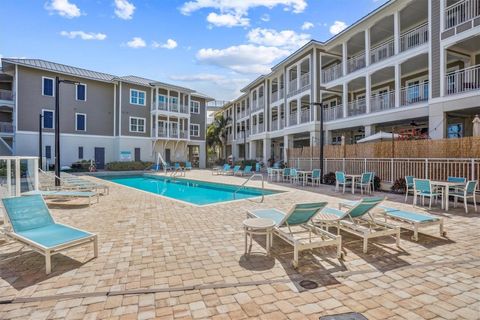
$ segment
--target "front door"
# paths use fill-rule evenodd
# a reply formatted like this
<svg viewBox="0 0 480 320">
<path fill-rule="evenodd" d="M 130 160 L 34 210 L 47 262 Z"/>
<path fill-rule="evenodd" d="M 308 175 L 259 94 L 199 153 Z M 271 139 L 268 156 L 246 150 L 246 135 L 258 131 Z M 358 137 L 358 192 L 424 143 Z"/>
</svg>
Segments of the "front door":
<svg viewBox="0 0 480 320">
<path fill-rule="evenodd" d="M 141 160 L 141 149 L 139 148 L 135 148 L 134 151 L 134 159 L 136 162 L 140 162 Z"/>
<path fill-rule="evenodd" d="M 169 163 L 171 162 L 171 150 L 169 149 L 165 149 L 165 161 Z"/>
<path fill-rule="evenodd" d="M 104 169 L 105 165 L 105 148 L 101 147 L 95 147 L 94 149 L 94 153 L 96 168 L 99 169 Z"/>
</svg>

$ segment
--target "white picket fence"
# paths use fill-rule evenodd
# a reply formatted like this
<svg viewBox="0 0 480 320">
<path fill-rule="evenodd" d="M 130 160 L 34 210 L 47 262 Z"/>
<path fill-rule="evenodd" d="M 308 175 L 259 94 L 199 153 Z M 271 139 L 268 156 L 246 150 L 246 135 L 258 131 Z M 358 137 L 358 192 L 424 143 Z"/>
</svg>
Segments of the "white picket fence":
<svg viewBox="0 0 480 320">
<path fill-rule="evenodd" d="M 374 172 L 382 181 L 392 183 L 398 179 L 403 178 L 407 175 L 411 175 L 419 178 L 423 178 L 435 180 L 446 180 L 448 176 L 466 177 L 469 180 L 478 180 L 480 177 L 480 159 L 442 158 L 355 158 L 334 159 L 328 158 L 324 160 L 324 173 L 339 171 L 343 171 L 349 174 L 360 174 L 363 172 Z M 306 170 L 311 170 L 315 168 L 319 168 L 320 160 L 317 158 L 296 158 L 288 160 L 288 166 Z"/>
</svg>

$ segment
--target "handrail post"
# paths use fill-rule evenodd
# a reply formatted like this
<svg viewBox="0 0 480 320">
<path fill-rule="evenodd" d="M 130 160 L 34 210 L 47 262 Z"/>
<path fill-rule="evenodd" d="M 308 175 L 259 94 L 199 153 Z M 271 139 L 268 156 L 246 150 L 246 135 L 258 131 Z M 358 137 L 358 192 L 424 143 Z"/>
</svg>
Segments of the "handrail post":
<svg viewBox="0 0 480 320">
<path fill-rule="evenodd" d="M 39 190 L 39 164 L 38 159 L 34 159 L 34 190 L 37 191 Z"/>
<path fill-rule="evenodd" d="M 395 159 L 391 158 L 391 168 L 390 172 L 391 174 L 391 178 L 390 182 L 393 183 L 394 183 L 394 160 Z"/>
<path fill-rule="evenodd" d="M 426 158 L 425 161 L 425 179 L 428 179 L 428 158 Z"/>
<path fill-rule="evenodd" d="M 364 161 L 364 172 L 367 172 L 367 158 L 365 158 Z"/>
<path fill-rule="evenodd" d="M 475 159 L 472 158 L 471 161 L 471 180 L 475 180 Z"/>
<path fill-rule="evenodd" d="M 15 160 L 15 196 L 20 196 L 21 190 L 21 183 L 20 179 L 21 177 L 20 163 L 20 159 L 18 158 L 16 159 Z"/>
<path fill-rule="evenodd" d="M 12 159 L 8 159 L 6 160 L 7 164 L 7 183 L 8 195 L 11 196 L 12 196 L 12 184 L 11 177 L 12 179 L 11 164 Z"/>
</svg>

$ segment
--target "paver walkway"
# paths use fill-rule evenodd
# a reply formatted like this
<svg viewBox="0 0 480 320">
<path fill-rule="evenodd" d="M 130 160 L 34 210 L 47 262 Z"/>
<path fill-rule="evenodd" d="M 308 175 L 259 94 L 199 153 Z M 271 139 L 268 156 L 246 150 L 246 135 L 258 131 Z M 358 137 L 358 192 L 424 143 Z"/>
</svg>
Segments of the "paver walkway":
<svg viewBox="0 0 480 320">
<path fill-rule="evenodd" d="M 298 271 L 291 268 L 292 248 L 275 237 L 271 257 L 255 255 L 245 260 L 242 224 L 248 208 L 273 207 L 286 210 L 295 202 L 324 201 L 335 207 L 341 199 L 359 199 L 360 195 L 336 194 L 331 186 L 292 188 L 288 185 L 269 185 L 289 192 L 266 197 L 264 204 L 246 200 L 202 207 L 196 207 L 111 183 L 110 195 L 101 197 L 100 203 L 87 207 L 52 204 L 52 211 L 56 220 L 99 234 L 99 258 L 92 260 L 92 247 L 77 248 L 53 257 L 53 273 L 46 277 L 43 257 L 16 243 L 0 241 L 0 300 L 16 299 L 16 303 L 0 304 L 0 319 L 178 319 L 182 318 L 237 319 L 249 318 L 268 319 L 317 319 L 323 315 L 354 311 L 362 313 L 369 319 L 480 319 L 480 213 L 465 214 L 462 208 L 452 209 L 447 214 L 436 208 L 431 213 L 444 216 L 448 239 L 440 238 L 436 226 L 427 231 L 433 236 L 421 234 L 418 243 L 412 242 L 410 232 L 402 233 L 401 249 L 397 248 L 393 239 L 385 238 L 370 241 L 368 254 L 362 254 L 362 241 L 342 232 L 346 256 L 344 261 L 336 260 L 334 248 L 316 250 L 302 254 Z M 212 176 L 208 170 L 188 172 L 187 177 L 237 184 L 244 180 L 238 177 Z M 311 280 L 318 284 L 317 288 L 307 290 L 298 285 L 301 280 Z M 412 208 L 403 204 L 403 196 L 386 195 L 394 201 L 389 205 Z M 257 237 L 252 251 L 264 251 L 264 237 Z"/>
</svg>

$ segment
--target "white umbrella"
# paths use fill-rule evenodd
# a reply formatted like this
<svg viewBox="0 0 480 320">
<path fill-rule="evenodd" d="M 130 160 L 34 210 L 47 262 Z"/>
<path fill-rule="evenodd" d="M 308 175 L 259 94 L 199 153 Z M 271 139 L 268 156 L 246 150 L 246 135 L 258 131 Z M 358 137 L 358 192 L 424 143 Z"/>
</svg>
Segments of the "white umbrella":
<svg viewBox="0 0 480 320">
<path fill-rule="evenodd" d="M 478 115 L 475 115 L 473 122 L 472 120 L 473 126 L 473 136 L 480 137 L 480 119 Z"/>
<path fill-rule="evenodd" d="M 376 141 L 391 140 L 392 140 L 392 138 L 398 139 L 396 138 L 402 137 L 398 134 L 394 134 L 386 132 L 381 131 L 377 133 L 369 136 L 357 141 L 357 143 L 363 143 Z"/>
</svg>

